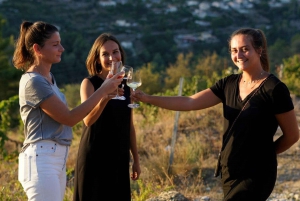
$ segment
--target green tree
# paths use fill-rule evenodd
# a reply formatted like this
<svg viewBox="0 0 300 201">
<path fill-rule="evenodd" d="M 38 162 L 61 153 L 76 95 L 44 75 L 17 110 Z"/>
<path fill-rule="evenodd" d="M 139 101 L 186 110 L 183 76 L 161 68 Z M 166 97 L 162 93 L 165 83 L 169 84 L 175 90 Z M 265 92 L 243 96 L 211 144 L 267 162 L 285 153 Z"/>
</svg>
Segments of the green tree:
<svg viewBox="0 0 300 201">
<path fill-rule="evenodd" d="M 282 64 L 282 62 L 283 58 L 287 58 L 290 54 L 290 48 L 288 44 L 285 40 L 281 39 L 277 39 L 275 43 L 268 48 L 270 61 L 270 69 L 273 73 L 274 71 L 275 66 Z"/>
<path fill-rule="evenodd" d="M 178 54 L 175 64 L 170 64 L 166 71 L 165 84 L 166 89 L 173 88 L 178 85 L 178 84 L 180 77 L 188 78 L 191 77 L 191 58 L 193 57 L 193 53 L 191 52 L 185 55 L 182 53 Z"/>
<path fill-rule="evenodd" d="M 300 72 L 300 54 L 298 54 L 286 59 L 283 59 L 284 66 L 283 71 L 283 81 L 285 82 L 292 94 L 294 94 L 298 96 L 300 96 L 300 78 L 299 80 Z"/>
<path fill-rule="evenodd" d="M 205 55 L 199 58 L 195 67 L 194 74 L 202 76 L 211 76 L 213 72 L 217 72 L 217 74 L 221 74 L 222 71 L 228 67 L 227 64 L 228 60 L 225 58 L 220 57 L 216 52 L 211 53 L 207 52 L 204 52 Z"/>
<path fill-rule="evenodd" d="M 64 53 L 63 53 L 61 62 L 52 65 L 51 71 L 54 75 L 58 85 L 70 84 L 77 83 L 81 83 L 82 79 L 88 75 L 85 63 L 86 58 L 88 54 L 88 50 L 91 46 L 87 43 L 85 38 L 83 37 L 81 33 L 69 32 L 71 33 L 61 32 L 62 44 L 65 49 Z"/>
<path fill-rule="evenodd" d="M 9 140 L 16 143 L 16 144 L 21 146 L 21 142 L 20 142 L 10 139 L 7 133 L 14 128 L 17 128 L 20 124 L 21 121 L 19 113 L 19 99 L 18 95 L 16 95 L 6 100 L 4 100 L 0 101 L 0 158 L 7 156 L 7 153 L 4 147 L 5 141 Z"/>
<path fill-rule="evenodd" d="M 139 70 L 143 71 L 142 72 L 142 84 L 141 88 L 144 92 L 148 94 L 152 94 L 156 93 L 161 92 L 162 80 L 160 75 L 158 72 L 154 72 L 154 67 L 153 63 L 149 63 L 147 64 L 142 66 Z"/>
<path fill-rule="evenodd" d="M 4 100 L 7 99 L 12 96 L 18 94 L 18 87 L 20 77 L 22 72 L 18 70 L 17 70 L 12 66 L 11 62 L 13 51 L 13 45 L 14 41 L 12 36 L 8 38 L 2 38 L 3 34 L 2 33 L 3 27 L 6 23 L 6 20 L 0 16 L 0 88 L 1 86 L 0 95 L 0 100 Z"/>
<path fill-rule="evenodd" d="M 291 40 L 291 52 L 294 53 L 300 53 L 300 34 L 297 34 L 293 36 Z"/>
</svg>

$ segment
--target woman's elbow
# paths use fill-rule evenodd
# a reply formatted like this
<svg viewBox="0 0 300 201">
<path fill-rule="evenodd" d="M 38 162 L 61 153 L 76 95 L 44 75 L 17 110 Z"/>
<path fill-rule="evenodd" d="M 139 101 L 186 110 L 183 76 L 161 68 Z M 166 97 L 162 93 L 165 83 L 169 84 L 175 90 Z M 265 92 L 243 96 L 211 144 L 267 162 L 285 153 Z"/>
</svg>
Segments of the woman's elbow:
<svg viewBox="0 0 300 201">
<path fill-rule="evenodd" d="M 72 127 L 79 123 L 81 120 L 79 120 L 75 118 L 70 117 L 68 118 L 66 117 L 63 122 L 60 122 L 63 124 L 67 126 Z"/>
<path fill-rule="evenodd" d="M 93 123 L 94 122 L 84 119 L 83 122 L 86 127 L 90 127 Z"/>
<path fill-rule="evenodd" d="M 289 140 L 290 144 L 292 144 L 292 145 L 296 143 L 299 139 L 300 135 L 299 137 L 299 132 L 300 131 L 296 132 L 291 136 L 290 135 Z"/>
<path fill-rule="evenodd" d="M 294 139 L 294 143 L 295 143 L 299 140 L 300 136 L 299 132 L 295 135 Z"/>
<path fill-rule="evenodd" d="M 72 127 L 74 126 L 78 123 L 74 122 L 67 122 L 63 124 L 70 127 Z"/>
</svg>

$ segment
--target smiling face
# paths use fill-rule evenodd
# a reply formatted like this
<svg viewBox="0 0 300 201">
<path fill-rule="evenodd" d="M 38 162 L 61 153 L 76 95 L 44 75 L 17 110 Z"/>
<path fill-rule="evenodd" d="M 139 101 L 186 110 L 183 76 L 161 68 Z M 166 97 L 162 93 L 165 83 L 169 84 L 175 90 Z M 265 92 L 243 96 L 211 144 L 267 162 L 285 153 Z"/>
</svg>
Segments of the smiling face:
<svg viewBox="0 0 300 201">
<path fill-rule="evenodd" d="M 42 62 L 51 64 L 60 62 L 61 60 L 61 56 L 64 50 L 63 46 L 61 44 L 61 40 L 60 35 L 58 32 L 54 32 L 51 36 L 50 38 L 45 41 L 44 46 L 39 48 L 40 51 L 39 56 L 40 57 Z"/>
<path fill-rule="evenodd" d="M 106 41 L 100 49 L 100 52 L 99 61 L 102 67 L 102 73 L 108 73 L 110 69 L 112 61 L 121 61 L 122 55 L 121 57 L 121 52 L 117 43 L 111 40 L 107 41 Z"/>
<path fill-rule="evenodd" d="M 230 44 L 230 48 L 231 58 L 235 65 L 241 70 L 248 70 L 254 67 L 259 67 L 261 66 L 260 59 L 260 55 L 254 48 L 251 42 L 251 37 L 246 35 L 240 34 L 234 36 L 231 40 Z"/>
</svg>

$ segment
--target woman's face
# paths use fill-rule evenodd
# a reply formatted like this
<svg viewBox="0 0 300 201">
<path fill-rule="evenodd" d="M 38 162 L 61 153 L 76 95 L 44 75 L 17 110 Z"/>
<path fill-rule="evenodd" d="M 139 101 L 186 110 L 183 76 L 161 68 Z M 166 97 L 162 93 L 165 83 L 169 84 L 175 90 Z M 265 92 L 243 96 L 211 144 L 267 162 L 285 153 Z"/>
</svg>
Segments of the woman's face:
<svg viewBox="0 0 300 201">
<path fill-rule="evenodd" d="M 254 48 L 249 37 L 245 35 L 240 34 L 235 36 L 231 39 L 230 45 L 231 43 L 231 50 L 230 48 L 231 56 L 232 60 L 237 67 L 241 70 L 245 70 L 250 69 L 254 67 L 258 67 L 261 66 L 260 61 L 260 55 Z"/>
<path fill-rule="evenodd" d="M 101 48 L 100 51 L 100 63 L 102 67 L 102 71 L 105 72 L 109 72 L 111 65 L 112 61 L 121 61 L 121 53 L 119 47 L 117 43 L 111 40 L 105 42 Z"/>
<path fill-rule="evenodd" d="M 40 47 L 40 52 L 39 56 L 42 60 L 43 62 L 51 64 L 60 62 L 61 60 L 61 56 L 64 50 L 63 46 L 61 44 L 61 40 L 60 35 L 58 32 L 54 32 L 50 38 L 46 40 L 44 46 L 42 47 Z"/>
</svg>

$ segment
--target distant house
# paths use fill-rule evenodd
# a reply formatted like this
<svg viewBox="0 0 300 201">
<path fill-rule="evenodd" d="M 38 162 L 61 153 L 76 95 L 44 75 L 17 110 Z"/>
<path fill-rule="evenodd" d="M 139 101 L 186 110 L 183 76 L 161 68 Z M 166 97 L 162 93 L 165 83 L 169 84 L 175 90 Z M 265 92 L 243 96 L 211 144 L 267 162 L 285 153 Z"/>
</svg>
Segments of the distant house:
<svg viewBox="0 0 300 201">
<path fill-rule="evenodd" d="M 127 20 L 116 20 L 116 22 L 115 22 L 117 26 L 125 27 L 129 27 L 132 25 L 129 23 L 125 21 Z"/>
<path fill-rule="evenodd" d="M 203 19 L 204 18 L 207 16 L 207 13 L 202 11 L 199 9 L 195 9 L 192 13 L 193 15 Z"/>
<path fill-rule="evenodd" d="M 218 39 L 214 36 L 212 35 L 210 31 L 206 31 L 208 32 L 201 32 L 200 37 L 199 35 L 199 40 L 207 42 L 212 43 L 218 42 Z"/>
<path fill-rule="evenodd" d="M 194 0 L 191 0 L 186 2 L 187 6 L 195 6 L 199 4 L 199 2 Z"/>
<path fill-rule="evenodd" d="M 133 43 L 130 41 L 123 41 L 122 43 L 121 41 L 121 46 L 128 49 L 132 49 L 133 47 Z"/>
<path fill-rule="evenodd" d="M 198 7 L 198 9 L 195 9 L 192 13 L 193 15 L 198 17 L 202 19 L 208 16 L 212 17 L 216 17 L 219 16 L 219 13 L 213 12 L 212 13 L 211 8 L 212 4 L 207 2 L 201 2 Z"/>
<path fill-rule="evenodd" d="M 211 24 L 211 23 L 206 21 L 196 20 L 195 23 L 196 24 L 200 26 L 210 26 Z"/>
<path fill-rule="evenodd" d="M 174 39 L 176 43 L 179 48 L 187 48 L 193 43 L 199 40 L 197 37 L 191 34 L 182 34 L 175 36 L 175 38 Z"/>
<path fill-rule="evenodd" d="M 114 1 L 101 1 L 101 0 L 97 3 L 101 6 L 116 6 L 117 3 Z"/>
<path fill-rule="evenodd" d="M 206 2 L 201 2 L 199 5 L 199 10 L 204 11 L 205 11 L 210 9 L 210 3 Z"/>
<path fill-rule="evenodd" d="M 187 43 L 191 43 L 195 42 L 199 40 L 198 38 L 192 35 L 186 34 L 188 35 L 181 35 L 177 38 L 181 39 L 182 42 Z"/>
<path fill-rule="evenodd" d="M 166 13 L 170 13 L 175 12 L 178 10 L 176 6 L 170 5 L 168 5 L 166 11 Z"/>
<path fill-rule="evenodd" d="M 226 4 L 224 3 L 226 2 L 222 2 L 214 1 L 214 3 L 213 1 L 211 5 L 214 7 L 224 10 L 228 10 L 231 8 Z"/>
<path fill-rule="evenodd" d="M 188 48 L 191 44 L 196 42 L 199 41 L 203 41 L 207 43 L 214 43 L 219 41 L 216 37 L 212 35 L 210 31 L 206 31 L 208 32 L 204 32 L 192 34 L 180 34 L 174 37 L 174 39 L 178 47 L 183 48 Z"/>
<path fill-rule="evenodd" d="M 228 5 L 233 9 L 240 13 L 248 13 L 251 11 L 249 10 L 253 8 L 253 4 L 251 2 L 239 0 L 237 0 L 235 1 L 229 2 Z"/>
</svg>

